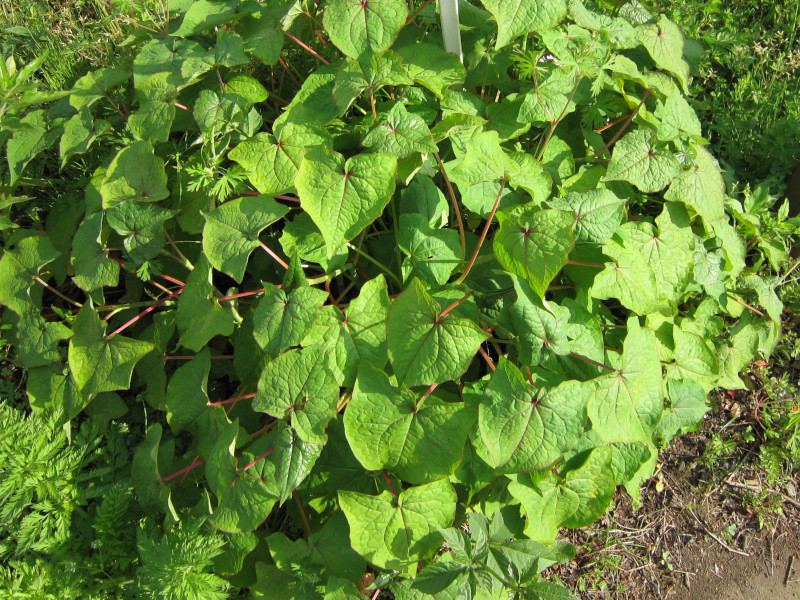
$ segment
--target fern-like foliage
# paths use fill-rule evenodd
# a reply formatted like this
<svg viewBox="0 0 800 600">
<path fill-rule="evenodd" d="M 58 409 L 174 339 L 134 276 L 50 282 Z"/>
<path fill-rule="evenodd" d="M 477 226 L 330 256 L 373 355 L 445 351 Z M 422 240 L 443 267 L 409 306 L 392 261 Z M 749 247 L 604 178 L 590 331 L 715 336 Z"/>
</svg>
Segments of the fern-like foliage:
<svg viewBox="0 0 800 600">
<path fill-rule="evenodd" d="M 229 585 L 225 580 L 207 571 L 215 557 L 221 553 L 226 541 L 221 535 L 208 529 L 202 520 L 185 519 L 164 535 L 144 525 L 139 530 L 137 536 L 141 565 L 137 571 L 137 585 L 142 597 L 163 600 L 223 600 L 229 597 L 228 593 Z"/>
<path fill-rule="evenodd" d="M 59 415 L 54 413 L 47 416 L 34 415 L 27 417 L 19 410 L 3 404 L 0 408 L 0 429 L 5 433 L 0 439 L 0 557 L 19 556 L 28 551 L 47 554 L 56 553 L 69 540 L 74 511 L 102 493 L 103 489 L 99 482 L 105 473 L 104 469 L 94 467 L 100 438 L 88 422 L 72 435 L 70 440 L 65 429 L 58 426 Z"/>
</svg>

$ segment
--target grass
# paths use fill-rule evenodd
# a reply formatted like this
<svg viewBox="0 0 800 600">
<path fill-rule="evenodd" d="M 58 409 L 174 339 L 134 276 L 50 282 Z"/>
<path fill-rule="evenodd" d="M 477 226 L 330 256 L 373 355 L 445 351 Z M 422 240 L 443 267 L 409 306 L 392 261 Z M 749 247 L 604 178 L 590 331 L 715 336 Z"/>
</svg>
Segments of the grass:
<svg viewBox="0 0 800 600">
<path fill-rule="evenodd" d="M 48 57 L 40 75 L 49 90 L 69 89 L 75 81 L 90 70 L 120 63 L 125 59 L 122 45 L 134 23 L 152 21 L 164 10 L 160 0 L 14 0 L 0 3 L 0 47 L 4 56 L 15 54 L 19 63 L 26 63 L 47 52 Z"/>
<path fill-rule="evenodd" d="M 703 0 L 656 0 L 654 5 L 679 24 L 688 37 L 700 42 L 706 50 L 699 61 L 693 91 L 706 135 L 710 137 L 713 152 L 731 167 L 739 179 L 753 182 L 769 180 L 780 190 L 783 181 L 800 162 L 800 79 L 796 75 L 800 62 L 800 39 L 797 34 L 800 23 L 800 2 L 796 0 L 765 2 L 758 0 L 707 1 Z"/>
</svg>

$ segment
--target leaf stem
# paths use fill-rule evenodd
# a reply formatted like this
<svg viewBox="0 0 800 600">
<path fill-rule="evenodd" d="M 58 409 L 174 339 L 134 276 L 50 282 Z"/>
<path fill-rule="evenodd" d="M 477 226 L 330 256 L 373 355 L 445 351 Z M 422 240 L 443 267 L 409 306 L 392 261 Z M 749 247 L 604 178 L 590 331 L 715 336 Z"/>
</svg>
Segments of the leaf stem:
<svg viewBox="0 0 800 600">
<path fill-rule="evenodd" d="M 71 299 L 46 282 L 38 276 L 34 276 L 34 279 L 39 283 L 56 295 L 76 307 L 82 308 L 83 304 L 80 303 Z"/>
<path fill-rule="evenodd" d="M 479 346 L 478 350 L 481 355 L 489 367 L 493 372 L 497 369 L 494 363 L 482 346 Z"/>
<path fill-rule="evenodd" d="M 292 493 L 294 499 L 298 507 L 306 532 L 309 537 L 312 535 L 312 531 L 310 525 L 300 498 L 296 490 L 293 490 Z"/>
<path fill-rule="evenodd" d="M 583 355 L 574 352 L 570 352 L 568 356 L 579 359 L 594 365 L 610 371 L 617 371 L 614 368 L 603 363 L 595 361 Z"/>
<path fill-rule="evenodd" d="M 732 299 L 736 302 L 755 313 L 762 317 L 767 316 L 763 312 L 748 304 L 740 300 L 729 294 L 728 293 L 728 297 Z"/>
<path fill-rule="evenodd" d="M 581 261 L 567 260 L 567 264 L 582 266 L 601 268 L 605 268 L 604 264 L 588 262 Z"/>
<path fill-rule="evenodd" d="M 161 483 L 165 483 L 170 480 L 177 477 L 189 472 L 195 468 L 205 463 L 205 460 L 202 459 L 198 461 L 193 460 L 190 465 L 172 474 L 161 479 Z"/>
<path fill-rule="evenodd" d="M 319 54 L 312 48 L 288 32 L 284 31 L 284 34 L 310 53 L 326 65 L 330 65 L 330 62 Z"/>
<path fill-rule="evenodd" d="M 595 157 L 599 157 L 613 145 L 627 128 L 632 120 L 645 102 L 651 92 L 650 88 L 647 88 L 640 102 L 637 106 L 628 116 L 623 125 L 606 145 L 598 152 L 594 154 Z"/>
<path fill-rule="evenodd" d="M 398 497 L 398 494 L 390 478 L 386 469 L 382 469 L 382 472 L 388 485 L 391 492 L 395 497 Z"/>
<path fill-rule="evenodd" d="M 165 302 L 181 294 L 185 288 L 180 288 L 159 300 L 154 303 L 143 311 L 138 314 L 119 327 L 106 337 L 109 339 L 123 331 L 157 308 Z"/>
<path fill-rule="evenodd" d="M 289 265 L 284 261 L 274 252 L 265 244 L 259 240 L 259 243 L 262 249 L 264 250 L 275 260 L 285 269 L 289 270 Z"/>
<path fill-rule="evenodd" d="M 184 266 L 191 271 L 194 269 L 194 265 L 186 257 L 180 250 L 175 242 L 168 232 L 164 228 L 164 233 L 166 238 L 178 256 L 183 262 Z"/>
<path fill-rule="evenodd" d="M 257 458 L 248 464 L 243 468 L 243 471 L 247 471 L 274 451 L 275 447 L 273 446 Z"/>
<path fill-rule="evenodd" d="M 355 251 L 360 256 L 362 256 L 379 268 L 397 284 L 401 288 L 404 286 L 397 275 L 376 259 L 371 256 L 349 242 L 346 242 L 347 247 Z"/>
<path fill-rule="evenodd" d="M 265 288 L 261 288 L 261 289 L 244 292 L 218 298 L 217 301 L 226 301 L 238 298 L 243 297 L 260 294 L 265 292 Z M 280 285 L 276 287 L 281 287 Z"/>
<path fill-rule="evenodd" d="M 453 187 L 438 153 L 433 153 L 434 157 L 443 176 L 454 211 L 456 222 L 460 237 L 461 247 L 461 263 L 466 259 L 466 243 L 464 229 L 460 211 Z"/>
<path fill-rule="evenodd" d="M 230 404 L 238 401 L 255 397 L 258 393 L 251 393 L 247 394 L 241 395 L 235 397 L 219 401 L 213 402 L 209 402 L 209 406 L 220 406 Z"/>
<path fill-rule="evenodd" d="M 460 277 L 456 280 L 455 285 L 460 285 L 466 278 L 475 262 L 487 235 L 492 222 L 499 205 L 506 182 L 505 178 L 503 179 L 497 196 L 489 216 L 482 231 L 477 245 L 466 268 Z"/>
<path fill-rule="evenodd" d="M 451 311 L 466 300 L 472 295 L 472 291 L 468 291 L 463 297 L 458 300 L 454 302 L 446 308 L 439 314 L 438 319 L 442 319 Z"/>
<path fill-rule="evenodd" d="M 165 361 L 170 360 L 191 360 L 197 357 L 195 355 L 165 355 L 164 358 Z M 234 359 L 234 355 L 213 355 L 209 357 L 212 360 Z"/>
</svg>

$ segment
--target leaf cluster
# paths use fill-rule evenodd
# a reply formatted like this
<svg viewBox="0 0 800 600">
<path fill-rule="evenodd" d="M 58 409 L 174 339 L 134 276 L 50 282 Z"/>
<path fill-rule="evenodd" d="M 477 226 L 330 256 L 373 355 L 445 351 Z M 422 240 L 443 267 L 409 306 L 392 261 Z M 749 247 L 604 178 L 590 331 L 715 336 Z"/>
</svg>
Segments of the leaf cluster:
<svg viewBox="0 0 800 600">
<path fill-rule="evenodd" d="M 1 213 L 0 302 L 31 405 L 60 425 L 89 415 L 105 424 L 125 417 L 137 436 L 128 475 L 114 482 L 96 512 L 96 539 L 136 574 L 135 592 L 145 597 L 223 598 L 239 587 L 258 598 L 357 598 L 373 577 L 398 597 L 569 598 L 568 591 L 543 579 L 542 569 L 570 558 L 558 530 L 589 525 L 606 511 L 619 484 L 635 498 L 656 467 L 660 445 L 698 425 L 713 387 L 743 388 L 739 374 L 754 358 L 770 352 L 780 333 L 781 304 L 772 272 L 781 266 L 796 223 L 764 212 L 773 201 L 758 190 L 732 197 L 687 96 L 691 78 L 683 34 L 672 21 L 631 2 L 611 16 L 578 0 L 487 1 L 462 4 L 463 61 L 442 49 L 434 5 L 396 0 L 349 2 L 201 0 L 172 3 L 160 26 L 136 39 L 132 67 L 92 70 L 52 105 L 17 105 L 3 130 L 8 165 Z M 51 168 L 55 154 L 67 173 L 78 160 L 92 165 L 81 194 L 65 194 L 41 222 L 24 220 L 29 196 L 38 194 L 29 173 Z M 111 534 L 109 521 L 127 511 L 151 519 L 138 528 L 136 553 Z"/>
</svg>

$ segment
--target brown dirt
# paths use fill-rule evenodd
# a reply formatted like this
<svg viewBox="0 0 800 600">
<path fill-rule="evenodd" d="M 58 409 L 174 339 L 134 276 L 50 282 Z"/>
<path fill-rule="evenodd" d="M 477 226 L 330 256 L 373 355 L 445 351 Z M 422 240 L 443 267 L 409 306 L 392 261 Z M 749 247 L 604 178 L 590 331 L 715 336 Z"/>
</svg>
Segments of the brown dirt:
<svg viewBox="0 0 800 600">
<path fill-rule="evenodd" d="M 800 478 L 796 472 L 769 484 L 758 460 L 758 424 L 753 419 L 753 392 L 723 398 L 699 431 L 677 438 L 663 454 L 655 476 L 644 486 L 641 507 L 633 508 L 629 495 L 619 492 L 614 508 L 592 527 L 568 532 L 567 539 L 579 549 L 576 559 L 555 572 L 580 600 L 606 599 L 611 600 L 800 600 Z M 725 440 L 737 440 L 737 444 L 724 445 Z"/>
</svg>

